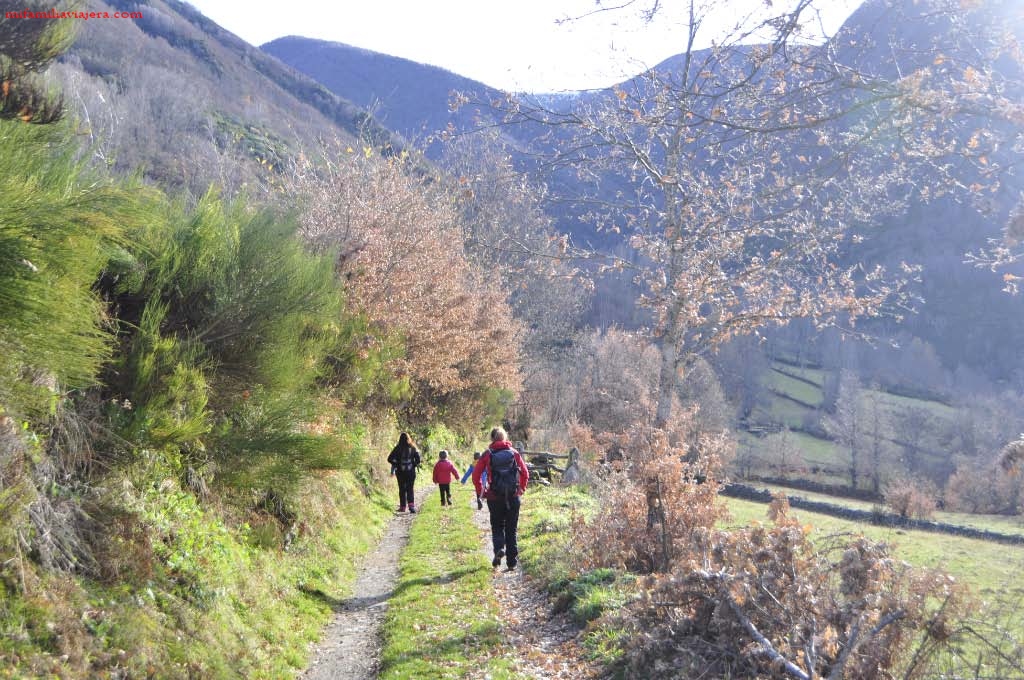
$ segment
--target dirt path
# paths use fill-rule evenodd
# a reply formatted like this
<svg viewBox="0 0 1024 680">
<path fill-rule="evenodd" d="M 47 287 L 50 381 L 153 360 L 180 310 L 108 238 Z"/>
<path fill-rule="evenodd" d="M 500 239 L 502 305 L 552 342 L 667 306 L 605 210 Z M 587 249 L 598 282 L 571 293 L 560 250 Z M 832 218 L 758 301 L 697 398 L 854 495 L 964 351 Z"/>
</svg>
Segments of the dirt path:
<svg viewBox="0 0 1024 680">
<path fill-rule="evenodd" d="M 527 677 L 537 680 L 581 680 L 601 677 L 598 669 L 585 659 L 584 652 L 580 645 L 580 629 L 564 614 L 553 614 L 548 596 L 539 590 L 524 573 L 521 568 L 511 572 L 505 571 L 504 563 L 494 571 L 492 580 L 504 623 L 504 633 L 508 642 L 515 647 L 515 670 Z M 486 506 L 483 510 L 476 512 L 474 518 L 483 535 L 483 549 L 489 560 L 493 556 L 488 512 Z M 528 496 L 523 502 L 528 503 Z"/>
<path fill-rule="evenodd" d="M 353 588 L 353 597 L 335 604 L 336 613 L 314 655 L 310 666 L 302 677 L 306 680 L 375 680 L 378 676 L 380 660 L 380 626 L 398 578 L 398 559 L 408 540 L 413 515 L 399 514 L 393 518 L 379 544 L 365 559 Z M 492 581 L 501 612 L 507 642 L 515 648 L 514 659 L 515 670 L 524 676 L 538 680 L 583 680 L 601 677 L 596 668 L 586 660 L 579 644 L 580 630 L 565 614 L 553 615 L 548 597 L 534 586 L 521 569 L 508 573 L 503 566 L 494 570 Z M 492 556 L 488 513 L 486 507 L 473 515 L 482 537 L 481 547 L 489 561 Z"/>
<path fill-rule="evenodd" d="M 398 579 L 398 559 L 408 540 L 413 515 L 402 513 L 392 519 L 377 547 L 365 558 L 353 587 L 353 597 L 335 604 L 335 614 L 314 654 L 310 666 L 302 677 L 306 680 L 374 680 L 378 675 L 380 660 L 380 628 L 391 595 Z"/>
</svg>

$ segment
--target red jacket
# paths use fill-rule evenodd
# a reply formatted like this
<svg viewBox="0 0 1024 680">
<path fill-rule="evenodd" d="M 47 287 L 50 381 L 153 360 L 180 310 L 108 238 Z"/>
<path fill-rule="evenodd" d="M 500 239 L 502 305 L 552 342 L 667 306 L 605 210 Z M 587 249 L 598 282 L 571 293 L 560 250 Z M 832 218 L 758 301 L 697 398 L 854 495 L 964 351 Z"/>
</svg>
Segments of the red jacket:
<svg viewBox="0 0 1024 680">
<path fill-rule="evenodd" d="M 443 460 L 439 460 L 435 465 L 433 469 L 433 482 L 436 484 L 450 484 L 459 480 L 459 473 L 451 461 L 447 459 Z"/>
<path fill-rule="evenodd" d="M 513 451 L 514 459 L 520 470 L 519 479 L 519 490 L 517 494 L 521 496 L 527 487 L 529 476 L 529 471 L 520 453 L 514 449 L 509 441 L 498 441 L 491 444 L 474 466 L 472 477 L 477 494 L 491 500 L 497 499 L 488 488 L 486 491 L 482 488 L 481 477 L 484 471 L 487 470 L 488 479 L 494 479 L 490 469 L 490 452 L 509 448 Z"/>
</svg>

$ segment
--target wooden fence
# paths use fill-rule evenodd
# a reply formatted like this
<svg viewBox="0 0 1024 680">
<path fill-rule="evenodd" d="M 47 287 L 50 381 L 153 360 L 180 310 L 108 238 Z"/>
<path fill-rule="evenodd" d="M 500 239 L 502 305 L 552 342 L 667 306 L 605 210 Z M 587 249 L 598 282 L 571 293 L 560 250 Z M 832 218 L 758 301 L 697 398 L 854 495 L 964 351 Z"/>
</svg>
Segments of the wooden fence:
<svg viewBox="0 0 1024 680">
<path fill-rule="evenodd" d="M 574 447 L 566 454 L 560 454 L 544 451 L 532 451 L 526 450 L 523 442 L 517 442 L 513 445 L 522 455 L 530 471 L 531 482 L 538 481 L 542 484 L 548 484 L 554 481 L 552 473 L 559 473 L 562 483 L 573 483 L 578 481 L 580 472 L 580 451 Z M 562 460 L 566 461 L 564 466 L 558 464 Z"/>
</svg>

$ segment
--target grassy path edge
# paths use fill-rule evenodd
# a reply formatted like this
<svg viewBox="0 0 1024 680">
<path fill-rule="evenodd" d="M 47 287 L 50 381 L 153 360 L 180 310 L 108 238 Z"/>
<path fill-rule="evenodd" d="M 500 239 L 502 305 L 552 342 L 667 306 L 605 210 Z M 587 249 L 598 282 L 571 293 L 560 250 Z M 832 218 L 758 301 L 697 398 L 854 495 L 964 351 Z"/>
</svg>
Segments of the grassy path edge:
<svg viewBox="0 0 1024 680">
<path fill-rule="evenodd" d="M 488 677 L 494 680 L 514 679 L 510 661 L 502 656 L 503 647 L 502 628 L 498 606 L 491 583 L 492 567 L 481 549 L 482 537 L 471 516 L 477 509 L 469 487 L 456 486 L 453 490 L 454 505 L 442 507 L 433 486 L 422 498 L 419 510 L 411 526 L 409 542 L 399 558 L 399 577 L 390 600 L 382 629 L 380 680 L 419 679 L 425 678 L 448 679 Z"/>
</svg>

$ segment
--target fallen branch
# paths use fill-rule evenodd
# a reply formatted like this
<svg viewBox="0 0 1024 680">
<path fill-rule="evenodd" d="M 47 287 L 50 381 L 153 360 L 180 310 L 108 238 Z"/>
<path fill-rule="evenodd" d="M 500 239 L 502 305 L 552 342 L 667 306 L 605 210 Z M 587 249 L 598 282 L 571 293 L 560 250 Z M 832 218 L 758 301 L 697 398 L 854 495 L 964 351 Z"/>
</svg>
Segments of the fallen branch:
<svg viewBox="0 0 1024 680">
<path fill-rule="evenodd" d="M 854 625 L 852 629 L 848 640 L 829 675 L 828 680 L 842 680 L 844 667 L 847 662 L 849 657 L 856 645 L 860 629 L 860 621 L 858 620 Z M 871 631 L 868 636 L 869 640 L 879 633 L 887 626 L 903 618 L 906 614 L 901 610 L 889 613 L 879 621 L 879 622 Z"/>
<path fill-rule="evenodd" d="M 761 647 L 759 653 L 770 658 L 774 662 L 779 664 L 791 675 L 799 680 L 812 680 L 812 676 L 803 670 L 793 662 L 785 657 L 775 649 L 771 642 L 758 630 L 724 589 L 720 589 L 720 595 L 733 611 L 739 621 L 747 631 Z"/>
</svg>

